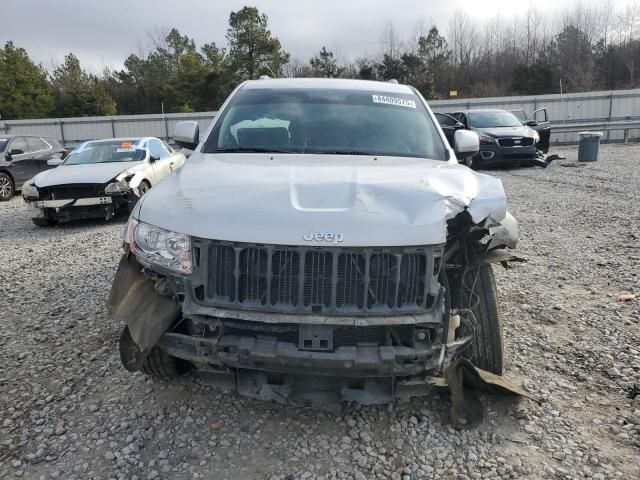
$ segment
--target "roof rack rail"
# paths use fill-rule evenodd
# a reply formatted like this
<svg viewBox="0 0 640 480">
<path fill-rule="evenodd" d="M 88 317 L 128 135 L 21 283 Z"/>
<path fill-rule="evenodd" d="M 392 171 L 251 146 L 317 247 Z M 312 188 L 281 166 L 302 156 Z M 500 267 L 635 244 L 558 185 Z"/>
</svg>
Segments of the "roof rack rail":
<svg viewBox="0 0 640 480">
<path fill-rule="evenodd" d="M 259 80 L 268 80 L 272 78 L 268 75 L 261 75 L 259 78 Z"/>
<path fill-rule="evenodd" d="M 389 78 L 388 83 L 397 84 L 399 83 L 397 79 L 390 79 Z"/>
</svg>

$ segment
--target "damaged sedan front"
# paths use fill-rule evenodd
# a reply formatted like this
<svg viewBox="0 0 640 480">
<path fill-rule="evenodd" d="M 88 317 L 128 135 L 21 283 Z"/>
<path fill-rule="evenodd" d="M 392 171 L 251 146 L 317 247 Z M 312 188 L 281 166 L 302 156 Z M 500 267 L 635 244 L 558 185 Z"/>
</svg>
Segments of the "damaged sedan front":
<svg viewBox="0 0 640 480">
<path fill-rule="evenodd" d="M 26 182 L 22 188 L 22 195 L 30 209 L 33 222 L 39 226 L 53 225 L 62 220 L 71 220 L 89 218 L 104 218 L 108 220 L 119 213 L 124 212 L 128 213 L 139 198 L 163 178 L 182 165 L 186 159 L 183 154 L 175 151 L 155 137 L 154 138 L 111 139 L 86 142 L 76 147 L 64 161 L 57 160 L 57 168 L 43 172 Z"/>
<path fill-rule="evenodd" d="M 197 124 L 179 124 L 175 140 L 195 150 L 186 167 L 145 196 L 133 211 L 124 236 L 125 252 L 114 281 L 110 301 L 112 316 L 125 323 L 119 346 L 124 367 L 167 378 L 193 367 L 209 381 L 237 388 L 241 394 L 261 399 L 317 404 L 349 400 L 373 404 L 426 393 L 456 358 L 464 356 L 481 369 L 500 375 L 503 368 L 503 348 L 497 294 L 490 263 L 498 250 L 515 244 L 518 223 L 506 213 L 506 198 L 499 179 L 474 172 L 456 160 L 477 154 L 479 141 L 474 133 L 459 131 L 454 153 L 421 95 L 411 87 L 386 83 L 327 80 L 264 80 L 244 83 L 227 101 L 199 147 Z"/>
</svg>

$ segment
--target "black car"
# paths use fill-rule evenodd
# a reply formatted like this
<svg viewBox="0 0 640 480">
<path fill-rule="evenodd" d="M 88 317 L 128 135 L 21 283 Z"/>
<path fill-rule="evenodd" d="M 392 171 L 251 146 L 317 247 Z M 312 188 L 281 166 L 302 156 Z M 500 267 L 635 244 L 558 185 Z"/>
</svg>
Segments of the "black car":
<svg viewBox="0 0 640 480">
<path fill-rule="evenodd" d="M 442 113 L 434 113 L 435 117 L 442 129 L 451 147 L 454 148 L 454 142 L 455 132 L 465 128 L 464 124 L 463 124 L 450 115 Z"/>
<path fill-rule="evenodd" d="M 548 153 L 550 142 L 551 126 L 548 117 L 548 113 L 546 108 L 541 108 L 534 111 L 531 115 L 527 115 L 524 110 L 510 110 L 522 123 L 524 125 L 528 126 L 537 132 L 538 132 L 540 139 L 537 144 L 538 149 L 544 153 Z"/>
<path fill-rule="evenodd" d="M 67 152 L 56 139 L 48 137 L 24 135 L 18 136 L 0 136 L 0 201 L 6 201 L 11 199 L 16 190 L 20 190 L 23 183 L 42 171 L 55 167 L 57 165 L 49 165 L 48 161 L 52 159 L 63 159 Z"/>
<path fill-rule="evenodd" d="M 450 115 L 466 129 L 476 132 L 480 138 L 480 152 L 472 159 L 472 168 L 483 168 L 497 166 L 510 166 L 539 165 L 546 166 L 546 162 L 542 159 L 539 146 L 540 136 L 534 129 L 522 123 L 513 113 L 504 110 L 492 109 L 480 109 L 455 112 Z"/>
</svg>

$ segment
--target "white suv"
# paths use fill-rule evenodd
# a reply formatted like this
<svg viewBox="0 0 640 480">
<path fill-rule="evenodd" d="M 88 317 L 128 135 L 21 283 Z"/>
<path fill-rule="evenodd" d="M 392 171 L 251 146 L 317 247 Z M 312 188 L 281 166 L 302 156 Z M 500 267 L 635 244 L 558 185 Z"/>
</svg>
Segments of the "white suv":
<svg viewBox="0 0 640 480">
<path fill-rule="evenodd" d="M 442 375 L 454 357 L 464 355 L 479 367 L 498 374 L 502 373 L 502 339 L 495 284 L 489 262 L 495 248 L 514 247 L 518 224 L 506 212 L 506 198 L 500 180 L 474 172 L 457 161 L 478 153 L 478 135 L 458 130 L 453 151 L 423 97 L 411 86 L 369 81 L 314 79 L 263 80 L 244 82 L 230 95 L 200 143 L 197 123 L 185 122 L 176 127 L 175 142 L 194 151 L 184 167 L 144 196 L 133 211 L 124 236 L 125 251 L 109 298 L 113 317 L 126 323 L 119 344 L 124 367 L 162 377 L 176 376 L 188 366 L 210 381 L 233 386 L 242 394 L 261 399 L 314 403 L 343 399 L 374 403 L 427 392 L 430 377 Z"/>
</svg>

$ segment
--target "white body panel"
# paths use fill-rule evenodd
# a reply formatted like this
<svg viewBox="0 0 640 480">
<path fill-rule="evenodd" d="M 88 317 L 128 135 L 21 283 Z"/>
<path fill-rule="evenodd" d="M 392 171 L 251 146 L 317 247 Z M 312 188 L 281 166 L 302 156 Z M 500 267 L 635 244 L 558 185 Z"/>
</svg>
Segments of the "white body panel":
<svg viewBox="0 0 640 480">
<path fill-rule="evenodd" d="M 506 201 L 500 180 L 448 162 L 399 157 L 365 157 L 314 155 L 214 154 L 194 153 L 184 168 L 151 191 L 143 198 L 139 212 L 139 220 L 171 230 L 209 239 L 289 245 L 325 245 L 341 233 L 343 246 L 391 246 L 440 244 L 446 241 L 446 221 L 467 208 L 475 223 L 487 219 L 496 224 L 505 216 Z M 315 233 L 333 234 L 330 240 Z"/>
</svg>

